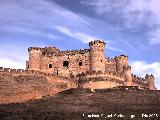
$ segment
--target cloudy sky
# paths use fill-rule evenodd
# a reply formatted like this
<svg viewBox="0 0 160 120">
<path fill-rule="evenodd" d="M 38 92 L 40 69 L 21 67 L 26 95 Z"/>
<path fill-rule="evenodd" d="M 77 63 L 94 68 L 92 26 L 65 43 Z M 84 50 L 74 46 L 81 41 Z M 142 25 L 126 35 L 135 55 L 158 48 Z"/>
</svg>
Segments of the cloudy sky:
<svg viewBox="0 0 160 120">
<path fill-rule="evenodd" d="M 0 66 L 4 67 L 19 68 L 25 68 L 25 62 L 28 57 L 27 48 L 31 46 L 37 46 L 41 47 L 50 46 L 55 46 L 63 50 L 68 50 L 84 48 L 88 48 L 88 41 L 96 39 L 101 39 L 107 42 L 105 52 L 107 57 L 113 58 L 114 56 L 124 54 L 129 56 L 129 62 L 132 67 L 133 73 L 144 77 L 146 73 L 151 73 L 155 74 L 157 87 L 160 89 L 160 6 L 159 8 L 160 2 L 159 0 L 0 0 Z"/>
</svg>

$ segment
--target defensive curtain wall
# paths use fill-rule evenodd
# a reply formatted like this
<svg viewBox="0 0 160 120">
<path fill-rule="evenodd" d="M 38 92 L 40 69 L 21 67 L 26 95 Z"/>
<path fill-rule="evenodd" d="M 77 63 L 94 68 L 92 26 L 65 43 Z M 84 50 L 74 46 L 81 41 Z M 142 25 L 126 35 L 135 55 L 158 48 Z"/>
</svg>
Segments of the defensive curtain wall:
<svg viewBox="0 0 160 120">
<path fill-rule="evenodd" d="M 59 82 L 61 83 L 65 83 L 66 89 L 80 87 L 86 88 L 97 89 L 112 88 L 118 86 L 127 86 L 127 83 L 123 75 L 121 77 L 119 74 L 111 72 L 107 72 L 103 73 L 101 71 L 95 72 L 97 71 L 93 71 L 91 75 L 89 72 L 79 74 L 75 76 L 71 74 L 69 77 L 60 76 L 56 74 L 45 73 L 43 72 L 31 70 L 17 69 L 4 68 L 0 67 L 0 75 L 1 77 L 6 76 L 11 76 L 28 75 L 32 76 L 36 75 L 39 76 L 43 76 L 47 78 L 48 80 L 54 84 Z M 131 73 L 132 79 L 132 86 L 139 86 L 139 88 L 144 89 L 156 89 L 151 87 L 156 87 L 149 84 L 153 84 L 151 79 L 153 79 L 153 75 L 146 75 L 145 79 L 132 74 Z M 63 84 L 62 86 L 64 86 Z"/>
<path fill-rule="evenodd" d="M 32 70 L 53 74 L 58 76 L 62 76 L 66 77 L 75 76 L 75 77 L 80 74 L 84 74 L 89 73 L 90 75 L 89 77 L 83 78 L 84 80 L 89 78 L 90 79 L 94 79 L 94 72 L 97 73 L 101 73 L 101 77 L 103 76 L 104 80 L 110 80 L 110 82 L 110 83 L 102 81 L 92 83 L 96 85 L 91 85 L 91 81 L 90 81 L 88 85 L 83 85 L 83 87 L 89 87 L 89 85 L 93 86 L 93 88 L 104 88 L 119 86 L 123 85 L 124 86 L 138 86 L 141 88 L 147 88 L 153 90 L 155 90 L 154 77 L 153 75 L 146 75 L 145 79 L 143 79 L 132 74 L 131 68 L 128 63 L 128 56 L 123 55 L 117 56 L 116 55 L 113 59 L 105 57 L 104 48 L 105 50 L 105 42 L 100 40 L 95 40 L 97 41 L 93 41 L 89 42 L 89 45 L 90 49 L 85 49 L 65 51 L 60 51 L 58 48 L 54 47 L 47 47 L 43 48 L 35 47 L 31 47 L 28 49 L 29 55 L 29 61 L 26 62 L 26 69 L 28 70 Z M 112 79 L 108 78 L 108 74 L 112 74 Z M 116 83 L 114 79 L 117 79 L 118 81 L 122 81 L 125 83 L 120 82 Z M 111 79 L 113 80 L 112 82 Z M 101 84 L 99 83 L 102 82 Z"/>
</svg>

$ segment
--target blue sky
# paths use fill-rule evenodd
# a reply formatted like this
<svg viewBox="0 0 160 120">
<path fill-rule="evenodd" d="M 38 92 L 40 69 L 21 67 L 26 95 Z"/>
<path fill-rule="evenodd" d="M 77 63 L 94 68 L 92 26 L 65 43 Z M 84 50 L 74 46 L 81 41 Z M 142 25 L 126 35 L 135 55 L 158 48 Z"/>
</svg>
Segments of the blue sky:
<svg viewBox="0 0 160 120">
<path fill-rule="evenodd" d="M 88 48 L 88 42 L 95 39 L 101 39 L 107 42 L 105 52 L 107 57 L 115 57 L 113 56 L 124 54 L 129 56 L 129 62 L 132 67 L 132 72 L 139 75 L 143 77 L 147 73 L 153 73 L 156 78 L 156 85 L 160 90 L 160 19 L 160 6 L 159 8 L 160 0 L 88 0 L 20 0 L 1 0 L 0 3 L 0 57 L 0 66 L 4 67 L 19 68 L 25 68 L 25 62 L 28 57 L 27 48 L 31 46 L 37 46 L 41 47 L 50 46 L 55 46 L 63 50 L 70 50 L 75 49 Z"/>
</svg>

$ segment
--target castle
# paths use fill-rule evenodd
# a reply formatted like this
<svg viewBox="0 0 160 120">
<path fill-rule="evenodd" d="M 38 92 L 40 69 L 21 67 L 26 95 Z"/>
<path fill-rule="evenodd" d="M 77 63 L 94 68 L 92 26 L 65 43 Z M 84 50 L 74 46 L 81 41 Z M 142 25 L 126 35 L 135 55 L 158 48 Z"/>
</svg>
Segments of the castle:
<svg viewBox="0 0 160 120">
<path fill-rule="evenodd" d="M 155 84 L 154 81 L 154 77 L 151 73 L 151 75 L 146 74 L 146 75 L 145 79 L 132 74 L 131 70 L 131 66 L 129 66 L 128 61 L 128 56 L 123 55 L 117 56 L 112 59 L 108 58 L 105 57 L 105 42 L 100 40 L 97 40 L 89 42 L 89 48 L 91 49 L 85 49 L 66 51 L 60 51 L 58 48 L 54 47 L 44 47 L 46 48 L 32 47 L 28 48 L 29 55 L 29 59 L 26 63 L 26 70 L 38 71 L 41 72 L 51 74 L 55 76 L 61 76 L 69 78 L 75 78 L 72 80 L 77 80 L 78 82 L 78 87 L 94 89 L 117 88 L 115 87 L 126 86 L 134 86 L 139 88 L 140 89 L 145 89 L 156 90 Z"/>
</svg>

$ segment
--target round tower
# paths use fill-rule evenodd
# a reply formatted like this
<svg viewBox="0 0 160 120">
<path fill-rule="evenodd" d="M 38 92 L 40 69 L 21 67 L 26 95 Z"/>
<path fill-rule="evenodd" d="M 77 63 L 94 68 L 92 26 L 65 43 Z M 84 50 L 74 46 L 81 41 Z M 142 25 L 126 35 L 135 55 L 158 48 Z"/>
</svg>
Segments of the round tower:
<svg viewBox="0 0 160 120">
<path fill-rule="evenodd" d="M 102 71 L 104 74 L 105 70 L 105 55 L 104 51 L 106 42 L 105 44 L 105 42 L 100 40 L 95 40 L 97 41 L 93 41 L 89 42 L 90 50 L 90 69 L 91 73 L 93 71 Z"/>
<path fill-rule="evenodd" d="M 30 70 L 40 70 L 41 68 L 41 61 L 42 53 L 41 48 L 31 47 L 28 49 L 29 55 L 28 68 Z"/>
<path fill-rule="evenodd" d="M 156 90 L 154 79 L 154 77 L 151 73 L 151 75 L 146 74 L 145 78 L 148 84 L 148 86 L 150 90 Z"/>
<path fill-rule="evenodd" d="M 116 65 L 116 70 L 118 74 L 121 74 L 123 72 L 123 68 L 126 67 L 128 67 L 128 56 L 122 55 L 118 56 L 115 57 Z"/>
<path fill-rule="evenodd" d="M 131 70 L 131 66 L 126 66 L 128 67 L 124 66 L 123 68 L 123 72 L 126 86 L 132 86 L 132 77 Z"/>
</svg>

